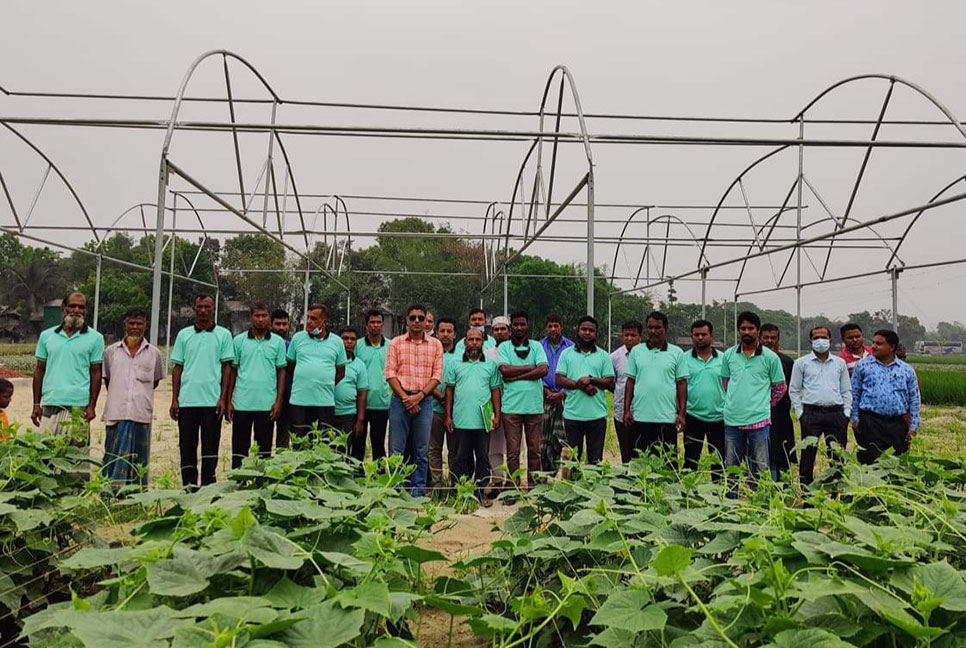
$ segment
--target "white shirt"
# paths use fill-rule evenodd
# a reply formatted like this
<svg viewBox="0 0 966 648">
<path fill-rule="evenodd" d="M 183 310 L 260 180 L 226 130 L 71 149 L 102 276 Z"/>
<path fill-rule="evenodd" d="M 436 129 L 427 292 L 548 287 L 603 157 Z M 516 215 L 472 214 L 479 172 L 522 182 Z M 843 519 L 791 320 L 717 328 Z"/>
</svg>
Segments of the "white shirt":
<svg viewBox="0 0 966 648">
<path fill-rule="evenodd" d="M 794 363 L 789 386 L 789 397 L 799 419 L 804 411 L 804 404 L 829 407 L 842 405 L 845 416 L 850 416 L 852 405 L 852 393 L 847 364 L 842 358 L 831 355 L 823 362 L 812 352 L 797 359 Z"/>
<path fill-rule="evenodd" d="M 610 355 L 615 374 L 615 385 L 613 405 L 614 420 L 622 422 L 623 420 L 624 393 L 627 379 L 626 370 L 630 350 L 625 345 L 621 345 L 617 350 L 613 351 Z"/>
</svg>

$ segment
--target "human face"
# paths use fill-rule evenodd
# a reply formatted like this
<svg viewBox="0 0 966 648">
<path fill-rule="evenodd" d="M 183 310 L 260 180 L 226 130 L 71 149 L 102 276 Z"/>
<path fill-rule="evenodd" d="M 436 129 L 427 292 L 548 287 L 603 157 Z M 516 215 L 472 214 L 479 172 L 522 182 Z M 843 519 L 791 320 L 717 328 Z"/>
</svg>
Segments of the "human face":
<svg viewBox="0 0 966 648">
<path fill-rule="evenodd" d="M 591 322 L 581 322 L 578 328 L 577 335 L 584 348 L 592 347 L 596 344 L 597 334 L 597 327 Z"/>
<path fill-rule="evenodd" d="M 424 329 L 427 335 L 433 335 L 435 326 L 435 320 L 433 314 L 430 312 L 426 312 L 426 319 L 424 325 Z"/>
<path fill-rule="evenodd" d="M 511 322 L 511 338 L 515 344 L 520 344 L 527 338 L 529 330 L 529 324 L 527 319 L 522 317 L 516 317 Z"/>
<path fill-rule="evenodd" d="M 750 322 L 744 321 L 738 326 L 738 332 L 742 343 L 746 345 L 752 345 L 759 336 L 759 328 Z"/>
<path fill-rule="evenodd" d="M 383 325 L 383 317 L 380 315 L 369 316 L 366 324 L 367 328 L 367 332 L 369 335 L 374 337 L 382 335 Z"/>
<path fill-rule="evenodd" d="M 124 319 L 124 329 L 126 338 L 139 340 L 143 338 L 146 324 L 145 318 L 138 316 L 132 316 Z"/>
<path fill-rule="evenodd" d="M 713 336 L 708 327 L 706 326 L 692 328 L 691 335 L 692 343 L 695 348 L 699 350 L 704 350 L 710 347 L 713 341 Z"/>
<path fill-rule="evenodd" d="M 445 346 L 452 344 L 455 340 L 456 335 L 454 326 L 448 322 L 445 322 L 440 324 L 436 333 L 437 339 Z"/>
<path fill-rule="evenodd" d="M 640 332 L 635 328 L 627 328 L 622 330 L 622 336 L 623 342 L 627 350 L 630 350 L 641 342 L 642 337 Z"/>
<path fill-rule="evenodd" d="M 5 409 L 9 406 L 13 396 L 13 389 L 9 389 L 0 393 L 0 409 Z"/>
<path fill-rule="evenodd" d="M 658 346 L 663 346 L 666 340 L 666 336 L 667 330 L 662 320 L 655 318 L 651 318 L 646 321 L 648 340 L 649 344 L 653 347 Z"/>
<path fill-rule="evenodd" d="M 760 338 L 762 345 L 777 353 L 780 348 L 780 331 L 768 330 L 760 332 Z"/>
<path fill-rule="evenodd" d="M 74 293 L 69 295 L 66 303 L 63 307 L 63 322 L 68 329 L 78 329 L 83 326 L 86 309 L 86 297 L 80 293 Z"/>
<path fill-rule="evenodd" d="M 214 303 L 211 298 L 205 297 L 206 298 L 197 299 L 193 306 L 196 322 L 197 323 L 206 326 L 212 322 L 214 311 Z"/>
<path fill-rule="evenodd" d="M 477 356 L 481 354 L 483 341 L 483 334 L 476 330 L 472 329 L 467 332 L 465 340 L 465 346 L 467 354 L 471 356 Z"/>
<path fill-rule="evenodd" d="M 354 351 L 357 341 L 357 336 L 355 332 L 351 331 L 346 331 L 341 334 L 341 338 L 344 344 L 347 355 L 352 355 Z"/>
<path fill-rule="evenodd" d="M 255 310 L 250 316 L 251 327 L 255 330 L 263 333 L 268 330 L 270 323 L 270 313 L 266 310 Z"/>
<path fill-rule="evenodd" d="M 272 332 L 279 335 L 284 338 L 288 337 L 290 330 L 290 322 L 289 318 L 278 318 L 273 320 L 271 324 Z"/>
<path fill-rule="evenodd" d="M 491 332 L 492 336 L 498 344 L 509 339 L 510 335 L 510 328 L 505 324 L 502 323 L 493 325 Z"/>
<path fill-rule="evenodd" d="M 810 335 L 810 340 L 823 339 L 830 339 L 830 334 L 829 330 L 823 327 L 813 329 Z"/>
<path fill-rule="evenodd" d="M 327 318 L 322 309 L 310 309 L 306 315 L 306 330 L 311 333 L 317 331 L 324 336 L 327 322 Z"/>
<path fill-rule="evenodd" d="M 872 352 L 875 358 L 882 362 L 887 362 L 892 360 L 894 356 L 894 349 L 882 335 L 874 335 L 872 341 Z"/>
<path fill-rule="evenodd" d="M 863 353 L 864 341 L 864 336 L 861 330 L 855 329 L 847 331 L 843 337 L 843 342 L 848 350 L 855 355 L 860 355 Z"/>
<path fill-rule="evenodd" d="M 554 343 L 559 340 L 562 331 L 562 327 L 561 323 L 557 322 L 547 322 L 545 331 L 547 336 L 550 341 Z"/>
<path fill-rule="evenodd" d="M 476 312 L 469 316 L 469 327 L 484 327 L 486 323 L 486 315 L 482 312 Z"/>
<path fill-rule="evenodd" d="M 407 315 L 407 326 L 410 334 L 422 334 L 424 330 L 426 315 L 425 311 L 418 309 L 413 309 Z"/>
</svg>

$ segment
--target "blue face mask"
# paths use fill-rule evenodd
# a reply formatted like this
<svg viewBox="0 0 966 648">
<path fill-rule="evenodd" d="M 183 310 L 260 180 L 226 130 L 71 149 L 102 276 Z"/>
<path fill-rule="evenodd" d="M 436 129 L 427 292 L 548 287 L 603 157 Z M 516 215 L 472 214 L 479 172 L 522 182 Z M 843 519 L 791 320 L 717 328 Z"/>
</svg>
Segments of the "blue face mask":
<svg viewBox="0 0 966 648">
<path fill-rule="evenodd" d="M 823 338 L 819 338 L 811 341 L 811 345 L 813 350 L 817 353 L 825 353 L 829 351 L 830 347 L 830 340 Z"/>
</svg>

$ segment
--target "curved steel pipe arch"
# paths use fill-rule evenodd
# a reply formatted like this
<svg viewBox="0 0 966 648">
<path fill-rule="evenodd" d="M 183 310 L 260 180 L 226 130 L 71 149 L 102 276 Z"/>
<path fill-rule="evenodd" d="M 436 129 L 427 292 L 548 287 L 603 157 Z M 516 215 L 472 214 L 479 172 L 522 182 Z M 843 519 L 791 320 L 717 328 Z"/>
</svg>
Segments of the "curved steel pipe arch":
<svg viewBox="0 0 966 648">
<path fill-rule="evenodd" d="M 886 268 L 888 269 L 893 259 L 898 260 L 903 266 L 907 265 L 898 258 L 898 251 L 907 238 L 912 229 L 925 210 L 919 210 L 913 217 L 902 234 L 889 259 L 886 264 Z M 931 197 L 929 203 L 938 199 L 954 186 L 960 182 L 966 182 L 966 174 L 957 178 L 946 185 L 938 192 Z"/>
<path fill-rule="evenodd" d="M 699 253 L 699 259 L 698 268 L 706 267 L 708 263 L 707 259 L 702 256 L 702 246 L 694 232 L 687 223 L 675 214 L 667 213 L 650 217 L 644 222 L 649 232 L 650 225 L 662 222 L 667 222 L 669 227 L 672 222 L 684 227 L 690 237 L 694 247 L 698 249 Z M 651 244 L 649 234 L 647 234 L 648 241 L 645 245 L 645 249 L 635 280 L 635 286 L 639 283 L 640 275 L 646 259 L 654 256 L 649 254 Z M 664 278 L 664 269 L 662 269 L 661 278 Z M 665 244 L 665 252 L 668 246 Z M 703 265 L 701 262 L 702 258 L 704 261 Z"/>
</svg>

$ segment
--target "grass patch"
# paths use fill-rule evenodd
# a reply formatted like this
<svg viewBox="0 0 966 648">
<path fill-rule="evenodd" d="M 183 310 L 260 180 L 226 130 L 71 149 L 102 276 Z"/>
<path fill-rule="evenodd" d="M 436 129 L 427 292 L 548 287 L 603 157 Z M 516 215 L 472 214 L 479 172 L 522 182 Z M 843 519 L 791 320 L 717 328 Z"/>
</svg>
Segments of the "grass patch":
<svg viewBox="0 0 966 648">
<path fill-rule="evenodd" d="M 919 380 L 921 393 L 923 402 L 932 405 L 961 405 L 966 404 L 966 371 L 935 369 L 926 369 L 920 368 L 916 372 Z"/>
</svg>

